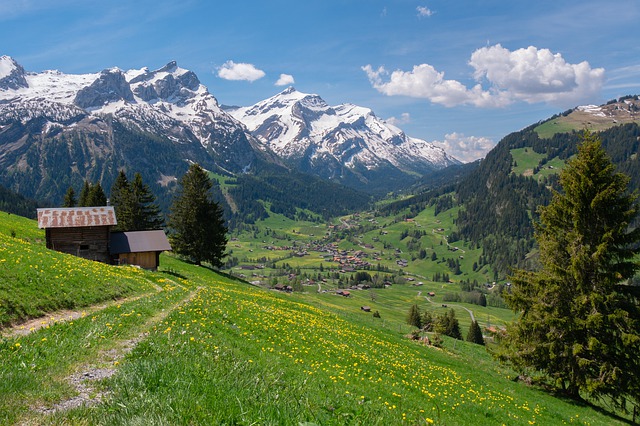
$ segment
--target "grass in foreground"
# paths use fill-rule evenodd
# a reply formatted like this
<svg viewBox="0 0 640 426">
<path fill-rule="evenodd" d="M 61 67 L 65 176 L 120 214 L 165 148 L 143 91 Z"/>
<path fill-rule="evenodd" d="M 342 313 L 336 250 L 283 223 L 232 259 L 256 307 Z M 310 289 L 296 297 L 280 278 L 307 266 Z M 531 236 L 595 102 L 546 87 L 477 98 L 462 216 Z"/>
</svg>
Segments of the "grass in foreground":
<svg viewBox="0 0 640 426">
<path fill-rule="evenodd" d="M 23 407 L 21 419 L 47 424 L 320 424 L 510 424 L 616 424 L 615 420 L 588 408 L 567 403 L 504 377 L 482 347 L 459 342 L 455 353 L 418 345 L 391 331 L 344 319 L 337 315 L 294 300 L 288 296 L 228 280 L 206 269 L 184 265 L 166 257 L 162 262 L 185 279 L 184 284 L 199 290 L 193 298 L 171 310 L 165 318 L 148 327 L 148 335 L 121 361 L 116 374 L 101 383 L 110 392 L 99 405 L 60 411 L 50 415 L 38 415 Z M 19 350 L 11 349 L 16 344 L 9 340 L 4 348 L 17 358 L 30 346 L 26 342 Z M 38 332 L 31 337 L 33 344 L 40 344 L 42 333 Z"/>
</svg>

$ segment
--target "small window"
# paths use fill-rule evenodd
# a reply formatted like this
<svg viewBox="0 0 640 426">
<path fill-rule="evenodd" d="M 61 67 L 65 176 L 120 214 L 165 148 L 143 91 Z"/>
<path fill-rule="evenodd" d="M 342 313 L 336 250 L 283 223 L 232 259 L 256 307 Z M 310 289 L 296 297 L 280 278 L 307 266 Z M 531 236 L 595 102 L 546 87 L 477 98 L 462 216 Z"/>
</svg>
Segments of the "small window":
<svg viewBox="0 0 640 426">
<path fill-rule="evenodd" d="M 89 250 L 89 245 L 85 244 L 81 244 L 83 245 L 80 245 L 80 250 Z"/>
</svg>

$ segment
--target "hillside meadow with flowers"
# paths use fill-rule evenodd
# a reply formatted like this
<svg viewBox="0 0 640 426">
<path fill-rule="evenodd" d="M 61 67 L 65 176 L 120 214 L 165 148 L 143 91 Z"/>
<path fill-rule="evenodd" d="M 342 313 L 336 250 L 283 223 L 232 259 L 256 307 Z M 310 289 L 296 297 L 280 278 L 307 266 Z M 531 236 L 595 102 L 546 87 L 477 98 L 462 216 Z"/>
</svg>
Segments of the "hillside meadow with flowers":
<svg viewBox="0 0 640 426">
<path fill-rule="evenodd" d="M 565 424 L 598 425 L 625 424 L 624 420 L 609 416 L 588 406 L 565 401 L 514 379 L 514 374 L 495 362 L 484 347 L 445 338 L 442 349 L 412 341 L 400 330 L 381 326 L 367 317 L 344 314 L 311 302 L 308 295 L 286 294 L 258 288 L 203 267 L 188 264 L 164 254 L 158 272 L 95 263 L 47 250 L 35 222 L 0 212 L 0 424 L 89 425 L 269 424 L 332 425 L 356 424 L 371 425 L 558 425 Z"/>
</svg>

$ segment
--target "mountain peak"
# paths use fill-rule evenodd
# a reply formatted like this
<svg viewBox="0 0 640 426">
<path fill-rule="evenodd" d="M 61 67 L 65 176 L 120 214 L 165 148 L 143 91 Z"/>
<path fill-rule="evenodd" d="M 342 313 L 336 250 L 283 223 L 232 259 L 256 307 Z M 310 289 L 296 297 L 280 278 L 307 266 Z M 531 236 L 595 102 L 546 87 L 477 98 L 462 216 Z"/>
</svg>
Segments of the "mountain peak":
<svg viewBox="0 0 640 426">
<path fill-rule="evenodd" d="M 4 90 L 24 88 L 28 87 L 28 84 L 25 78 L 25 70 L 14 59 L 9 56 L 4 55 L 0 57 L 0 90 Z"/>
<path fill-rule="evenodd" d="M 167 63 L 167 64 L 158 70 L 156 71 L 159 72 L 171 72 L 169 73 L 176 71 L 178 68 L 177 61 L 174 60 Z"/>
</svg>

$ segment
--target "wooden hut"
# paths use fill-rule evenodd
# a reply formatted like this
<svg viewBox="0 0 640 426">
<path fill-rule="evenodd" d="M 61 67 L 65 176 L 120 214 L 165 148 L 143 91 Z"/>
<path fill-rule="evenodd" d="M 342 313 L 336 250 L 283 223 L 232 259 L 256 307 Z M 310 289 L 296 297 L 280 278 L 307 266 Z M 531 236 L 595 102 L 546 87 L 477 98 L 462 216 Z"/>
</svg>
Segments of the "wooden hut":
<svg viewBox="0 0 640 426">
<path fill-rule="evenodd" d="M 115 264 L 127 264 L 136 265 L 146 269 L 156 270 L 159 265 L 159 256 L 162 251 L 171 251 L 172 249 L 164 231 L 162 230 L 151 230 L 147 231 L 115 232 L 111 234 L 110 247 L 110 253 Z"/>
<path fill-rule="evenodd" d="M 111 259 L 109 250 L 110 238 L 110 229 L 117 224 L 114 208 L 110 205 L 100 207 L 47 208 L 37 209 L 38 223 L 39 228 L 45 229 L 46 247 L 57 251 L 92 260 L 110 263 Z"/>
</svg>

